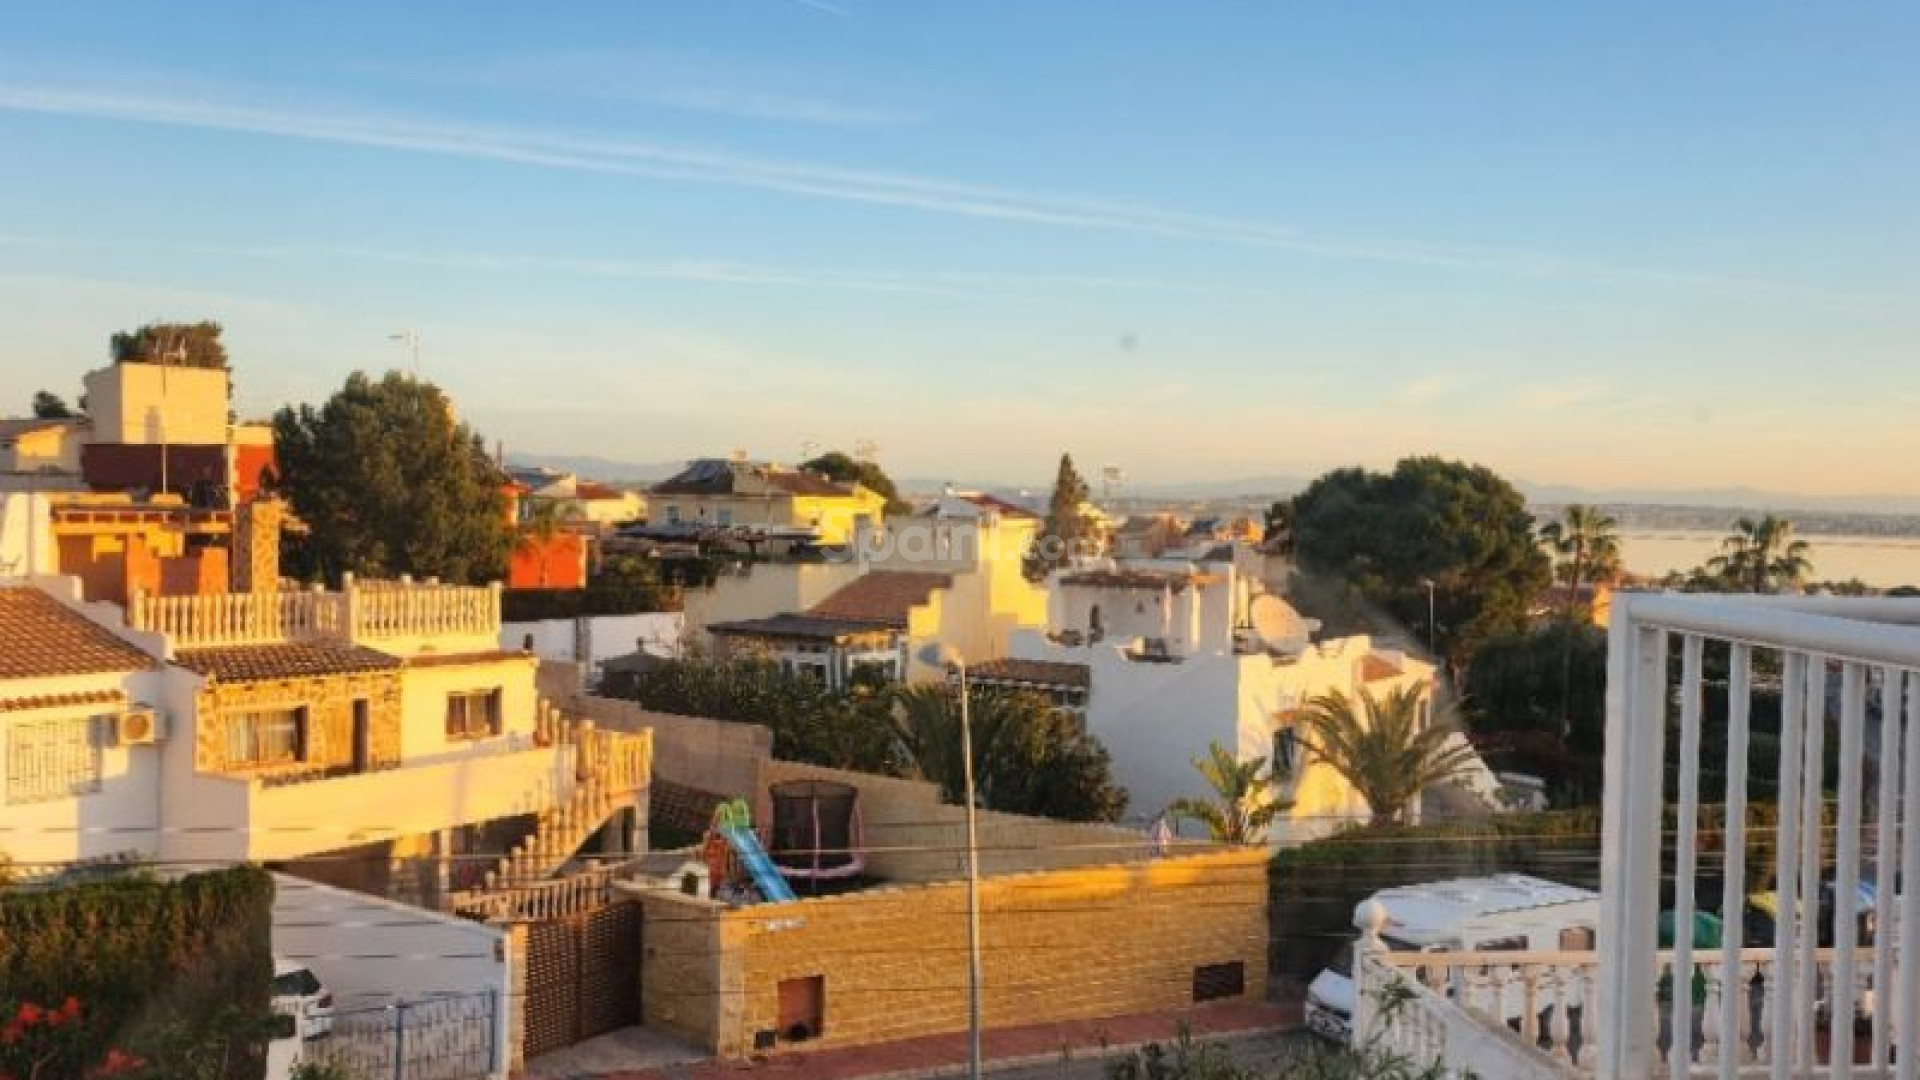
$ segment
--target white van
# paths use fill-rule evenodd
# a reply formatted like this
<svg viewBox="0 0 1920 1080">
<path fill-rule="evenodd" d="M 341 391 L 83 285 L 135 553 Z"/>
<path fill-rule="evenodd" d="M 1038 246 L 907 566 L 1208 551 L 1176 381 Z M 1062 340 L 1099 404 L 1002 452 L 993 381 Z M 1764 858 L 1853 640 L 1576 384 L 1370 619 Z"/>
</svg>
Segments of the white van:
<svg viewBox="0 0 1920 1080">
<path fill-rule="evenodd" d="M 1515 873 L 1464 879 L 1381 890 L 1369 898 L 1383 907 L 1388 919 L 1381 938 L 1391 950 L 1415 952 L 1500 951 L 1591 951 L 1595 948 L 1600 909 L 1598 892 Z M 1353 941 L 1348 941 L 1331 967 L 1322 971 L 1309 986 L 1304 1015 L 1309 1030 L 1343 1044 L 1351 1040 L 1356 988 L 1352 977 Z"/>
</svg>

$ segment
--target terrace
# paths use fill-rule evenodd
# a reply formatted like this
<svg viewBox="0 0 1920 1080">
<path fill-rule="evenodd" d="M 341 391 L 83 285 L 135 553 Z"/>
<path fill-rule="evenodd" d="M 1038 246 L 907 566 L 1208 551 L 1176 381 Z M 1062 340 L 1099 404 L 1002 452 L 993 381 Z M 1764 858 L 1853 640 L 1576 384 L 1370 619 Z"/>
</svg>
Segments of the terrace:
<svg viewBox="0 0 1920 1080">
<path fill-rule="evenodd" d="M 1653 1077 L 1890 1078 L 1920 1077 L 1920 1055 L 1898 1051 L 1912 1036 L 1920 994 L 1920 950 L 1897 930 L 1920 919 L 1920 889 L 1854 888 L 1857 882 L 1899 883 L 1903 870 L 1920 864 L 1920 602 L 1639 595 L 1616 598 L 1612 615 L 1599 945 L 1597 953 L 1397 953 L 1386 951 L 1377 935 L 1383 913 L 1362 907 L 1355 1029 L 1414 1055 L 1482 1076 L 1646 1080 Z M 1756 889 L 1771 894 L 1779 917 L 1771 942 L 1747 943 L 1742 917 L 1727 918 L 1719 946 L 1697 946 L 1689 933 L 1661 949 L 1660 923 L 1692 927 L 1696 913 L 1739 912 Z M 1778 828 L 1758 824 L 1749 810 L 1756 793 L 1778 804 Z M 1820 899 L 1834 881 L 1830 909 Z"/>
<path fill-rule="evenodd" d="M 405 577 L 395 581 L 358 580 L 347 574 L 340 591 L 314 589 L 188 596 L 133 595 L 127 609 L 131 628 L 163 634 L 174 649 L 314 640 L 330 640 L 368 646 L 401 655 L 430 651 L 449 652 L 486 650 L 496 647 L 500 621 L 500 587 L 497 583 L 478 587 L 447 585 L 433 579 L 417 582 Z"/>
</svg>

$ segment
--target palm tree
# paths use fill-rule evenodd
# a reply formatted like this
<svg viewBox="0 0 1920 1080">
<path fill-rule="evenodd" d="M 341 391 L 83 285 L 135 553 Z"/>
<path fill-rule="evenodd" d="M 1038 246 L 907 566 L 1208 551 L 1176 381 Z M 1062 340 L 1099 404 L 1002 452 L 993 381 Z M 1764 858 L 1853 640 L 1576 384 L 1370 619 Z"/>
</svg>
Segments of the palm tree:
<svg viewBox="0 0 1920 1080">
<path fill-rule="evenodd" d="M 1390 692 L 1384 701 L 1363 690 L 1358 705 L 1339 690 L 1310 699 L 1306 713 L 1306 744 L 1310 752 L 1340 775 L 1368 801 L 1375 825 L 1400 822 L 1427 787 L 1454 779 L 1474 756 L 1471 748 L 1463 744 L 1450 744 L 1454 729 L 1443 722 L 1421 723 L 1422 688 L 1408 685 Z"/>
<path fill-rule="evenodd" d="M 1577 607 L 1579 590 L 1586 582 L 1616 579 L 1620 571 L 1621 559 L 1616 520 L 1596 507 L 1572 503 L 1564 508 L 1561 519 L 1549 523 L 1541 529 L 1541 540 L 1561 559 L 1555 573 L 1567 587 L 1565 616 L 1571 622 Z"/>
<path fill-rule="evenodd" d="M 1723 554 L 1708 560 L 1707 567 L 1718 574 L 1737 590 L 1755 593 L 1767 593 L 1796 589 L 1811 574 L 1813 567 L 1808 555 L 1811 549 L 1807 541 L 1793 538 L 1793 522 L 1768 513 L 1757 520 L 1744 516 L 1735 522 L 1733 531 L 1722 543 Z"/>
<path fill-rule="evenodd" d="M 1182 798 L 1169 805 L 1167 811 L 1172 817 L 1192 819 L 1205 824 L 1214 843 L 1226 845 L 1250 845 L 1262 842 L 1274 818 L 1292 807 L 1292 802 L 1278 799 L 1273 795 L 1274 777 L 1267 770 L 1267 760 L 1263 757 L 1240 761 L 1216 741 L 1209 745 L 1209 758 L 1193 760 L 1194 767 L 1214 791 L 1212 799 Z"/>
</svg>

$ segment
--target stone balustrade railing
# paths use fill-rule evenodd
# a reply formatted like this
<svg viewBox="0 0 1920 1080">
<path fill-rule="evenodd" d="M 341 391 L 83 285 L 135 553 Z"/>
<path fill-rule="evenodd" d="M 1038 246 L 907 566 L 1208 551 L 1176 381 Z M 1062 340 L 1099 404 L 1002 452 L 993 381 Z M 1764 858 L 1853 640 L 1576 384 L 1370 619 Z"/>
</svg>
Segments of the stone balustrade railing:
<svg viewBox="0 0 1920 1080">
<path fill-rule="evenodd" d="M 322 639 L 374 642 L 403 638 L 458 636 L 497 637 L 500 623 L 500 588 L 498 584 L 476 587 L 444 585 L 434 581 L 362 582 L 348 575 L 339 591 L 303 590 L 182 596 L 153 596 L 137 591 L 128 603 L 128 621 L 131 628 L 163 634 L 176 649 Z"/>
<path fill-rule="evenodd" d="M 603 905 L 611 894 L 612 884 L 621 874 L 620 867 L 598 866 L 567 876 L 504 889 L 481 889 L 455 894 L 449 904 L 452 914 L 481 921 L 527 921 L 563 918 Z"/>
<path fill-rule="evenodd" d="M 1598 991 L 1602 959 L 1593 952 L 1485 952 L 1417 953 L 1380 950 L 1356 959 L 1357 991 L 1373 1003 L 1368 1011 L 1383 1039 L 1400 1050 L 1434 1051 L 1453 1019 L 1432 1016 L 1435 998 L 1475 1019 L 1486 1035 L 1511 1036 L 1539 1058 L 1532 1076 L 1592 1075 L 1602 1025 L 1614 1021 L 1602 1013 Z M 1780 1006 L 1775 951 L 1767 948 L 1742 949 L 1732 970 L 1717 951 L 1695 953 L 1688 972 L 1676 973 L 1673 951 L 1658 953 L 1659 980 L 1641 996 L 1637 1012 L 1654 1024 L 1661 1073 L 1669 1072 L 1679 1052 L 1683 1071 L 1772 1075 L 1776 1064 L 1775 1015 Z M 1892 1008 L 1894 1003 L 1878 998 L 1870 984 L 1870 947 L 1856 951 L 1853 992 L 1838 994 L 1840 1002 L 1856 1002 L 1852 1016 L 1832 1017 L 1838 954 L 1833 948 L 1814 951 L 1814 984 L 1820 988 L 1812 1014 L 1823 1045 L 1853 1047 L 1856 1031 L 1871 1026 L 1876 1005 Z M 1694 1001 L 1692 1031 L 1679 1040 L 1664 1018 L 1676 984 Z M 1811 1076 L 1817 1065 L 1814 1060 L 1779 1062 L 1787 1076 Z M 1383 995 L 1403 999 L 1398 1015 L 1383 1015 L 1378 1004 Z M 1724 1023 L 1723 1012 L 1735 1017 L 1731 1028 Z M 1884 1075 L 1863 1069 L 1857 1076 Z M 1733 1008 L 1721 1008 L 1730 995 Z"/>
</svg>

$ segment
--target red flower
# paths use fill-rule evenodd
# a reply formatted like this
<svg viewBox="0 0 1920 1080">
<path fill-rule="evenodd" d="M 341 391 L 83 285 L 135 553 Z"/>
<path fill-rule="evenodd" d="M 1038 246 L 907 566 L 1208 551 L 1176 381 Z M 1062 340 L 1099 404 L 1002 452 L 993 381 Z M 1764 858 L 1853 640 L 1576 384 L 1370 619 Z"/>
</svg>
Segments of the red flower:
<svg viewBox="0 0 1920 1080">
<path fill-rule="evenodd" d="M 69 995 L 62 1006 L 60 1012 L 67 1020 L 78 1020 L 81 1012 L 81 1003 L 77 997 Z"/>
<path fill-rule="evenodd" d="M 13 1045 L 21 1040 L 24 1028 L 16 1021 L 11 1021 L 0 1028 L 0 1044 Z"/>
<path fill-rule="evenodd" d="M 41 1020 L 46 1011 L 39 1005 L 32 1002 L 22 1002 L 18 1010 L 15 1023 L 24 1028 L 33 1026 Z"/>
<path fill-rule="evenodd" d="M 103 1078 L 123 1075 L 140 1070 L 147 1065 L 145 1060 L 126 1053 L 119 1049 L 115 1048 L 109 1050 L 103 1061 L 90 1072 L 90 1076 Z"/>
</svg>

